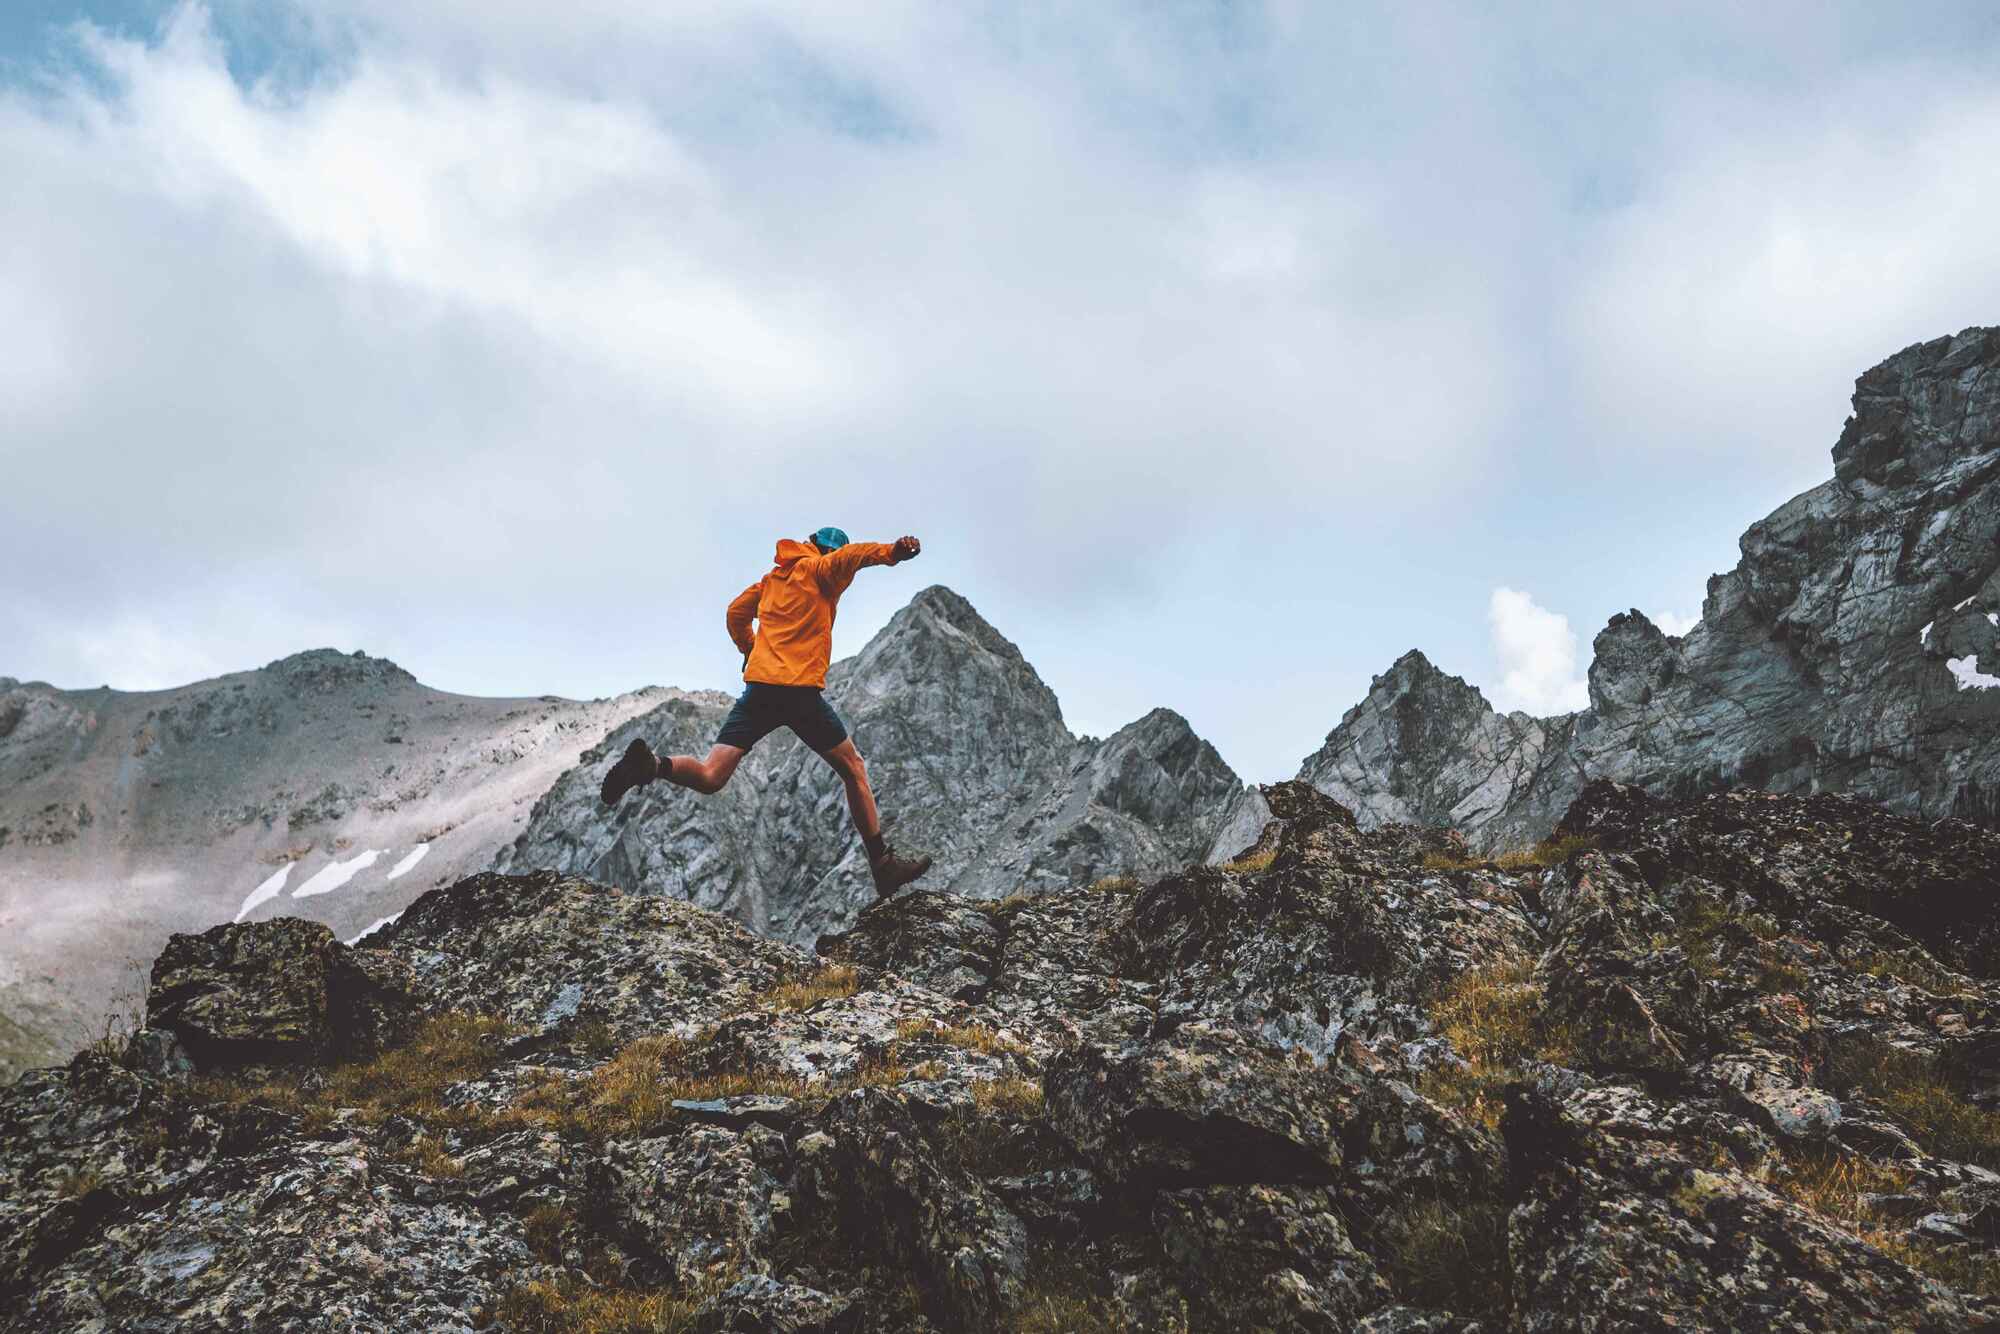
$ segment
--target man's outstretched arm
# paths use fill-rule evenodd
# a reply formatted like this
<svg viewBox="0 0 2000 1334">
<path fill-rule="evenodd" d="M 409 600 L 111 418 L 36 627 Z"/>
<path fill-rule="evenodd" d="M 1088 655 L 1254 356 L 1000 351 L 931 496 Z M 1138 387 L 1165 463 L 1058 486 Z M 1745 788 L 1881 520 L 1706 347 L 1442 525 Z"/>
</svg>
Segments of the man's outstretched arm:
<svg viewBox="0 0 2000 1334">
<path fill-rule="evenodd" d="M 735 598 L 729 605 L 726 617 L 726 624 L 730 637 L 740 652 L 747 656 L 753 651 L 755 642 L 752 625 L 758 611 L 762 584 L 762 580 L 750 586 Z"/>
<path fill-rule="evenodd" d="M 903 536 L 893 543 L 852 542 L 821 558 L 820 576 L 824 585 L 833 593 L 843 592 L 861 568 L 877 565 L 892 565 L 914 557 L 921 552 L 921 544 L 914 536 Z"/>
</svg>

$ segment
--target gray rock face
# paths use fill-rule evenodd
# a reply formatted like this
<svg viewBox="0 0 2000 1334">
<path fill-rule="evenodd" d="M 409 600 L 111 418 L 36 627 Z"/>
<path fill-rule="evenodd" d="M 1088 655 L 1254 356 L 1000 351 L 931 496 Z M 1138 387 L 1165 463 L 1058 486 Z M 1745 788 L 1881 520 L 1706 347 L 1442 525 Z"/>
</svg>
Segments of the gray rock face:
<svg viewBox="0 0 2000 1334">
<path fill-rule="evenodd" d="M 1383 674 L 1298 774 L 1353 809 L 1364 824 L 1393 820 L 1453 825 L 1481 848 L 1528 844 L 1547 834 L 1589 778 L 1614 778 L 1661 794 L 1693 795 L 1742 784 L 1783 792 L 1845 791 L 1908 813 L 2000 823 L 2000 589 L 2000 329 L 1973 329 L 1905 349 L 1858 379 L 1850 418 L 1833 450 L 1835 478 L 1791 500 L 1743 534 L 1739 565 L 1710 580 L 1700 622 L 1683 638 L 1669 637 L 1636 610 L 1613 618 L 1594 640 L 1587 711 L 1550 719 L 1495 713 L 1477 691 L 1412 652 Z M 1219 860 L 1244 845 L 1246 820 L 1235 820 L 1213 850 Z"/>
<path fill-rule="evenodd" d="M 1074 737 L 1064 724 L 1057 700 L 1016 648 L 952 591 L 934 586 L 918 594 L 859 654 L 832 666 L 826 694 L 848 723 L 864 757 L 892 842 L 936 858 L 923 886 L 983 900 L 1119 875 L 1156 875 L 1201 856 L 1241 784 L 1215 751 L 1170 710 L 1158 709 L 1103 740 Z M 614 732 L 538 803 L 525 831 L 495 862 L 496 870 L 554 869 L 727 912 L 759 933 L 803 943 L 850 920 L 874 895 L 838 780 L 827 766 L 787 732 L 777 732 L 754 748 L 725 792 L 707 798 L 659 783 L 636 790 L 608 812 L 597 798 L 603 774 L 632 737 L 644 737 L 658 752 L 705 755 L 729 705 L 721 696 L 674 698 Z"/>
</svg>

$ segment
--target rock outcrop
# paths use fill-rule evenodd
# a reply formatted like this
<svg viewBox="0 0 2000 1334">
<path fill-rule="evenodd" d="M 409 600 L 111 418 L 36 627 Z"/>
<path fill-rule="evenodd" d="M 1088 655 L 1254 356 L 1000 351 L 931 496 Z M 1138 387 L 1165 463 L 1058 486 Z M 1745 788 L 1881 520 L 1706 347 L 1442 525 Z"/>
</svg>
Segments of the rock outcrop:
<svg viewBox="0 0 2000 1334">
<path fill-rule="evenodd" d="M 284 913 L 314 918 L 349 939 L 400 910 L 425 890 L 481 870 L 518 834 L 534 801 L 607 730 L 682 693 L 653 689 L 598 701 L 472 698 L 429 689 L 391 661 L 314 649 L 247 671 L 164 691 L 67 690 L 0 677 L 0 1082 L 76 1049 L 144 994 L 142 968 L 172 933 Z"/>
<path fill-rule="evenodd" d="M 1381 675 L 1297 775 L 1353 808 L 1365 823 L 1399 820 L 1453 825 L 1483 848 L 1528 844 L 1546 835 L 1589 779 L 1610 778 L 1681 797 L 1745 784 L 1783 792 L 1848 792 L 1912 814 L 2000 824 L 2000 628 L 2000 329 L 1975 329 L 1908 348 L 1859 377 L 1851 415 L 1833 451 L 1834 478 L 1785 504 L 1743 534 L 1738 567 L 1709 581 L 1700 621 L 1685 637 L 1668 636 L 1636 610 L 1614 617 L 1594 639 L 1587 710 L 1548 720 L 1494 712 L 1476 690 L 1412 652 Z M 1236 812 L 1214 854 L 1229 857 L 1250 837 L 1255 812 Z"/>
<path fill-rule="evenodd" d="M 421 897 L 396 924 L 352 947 L 309 922 L 248 922 L 174 939 L 154 967 L 148 1028 L 0 1089 L 0 1328 L 646 1328 L 895 1331 L 989 1328 L 1174 1330 L 1981 1329 L 2000 1319 L 2000 836 L 1962 821 L 1918 821 L 1851 798 L 1738 792 L 1673 803 L 1627 785 L 1591 783 L 1565 815 L 1563 859 L 1504 867 L 1471 859 L 1456 834 L 1390 823 L 1372 830 L 1306 784 L 1262 791 L 1272 815 L 1252 854 L 1228 866 L 981 901 L 917 889 L 872 906 L 809 953 L 687 903 L 548 873 L 480 875 Z"/>
<path fill-rule="evenodd" d="M 1072 736 L 1055 696 L 1018 651 L 955 592 L 934 586 L 921 592 L 857 655 L 832 665 L 826 694 L 853 729 L 893 840 L 936 858 L 924 885 L 971 898 L 993 898 L 1124 875 L 1154 875 L 1199 857 L 1214 838 L 1220 815 L 1243 787 L 1218 754 L 1172 711 L 1160 708 L 1102 740 Z M 603 774 L 632 737 L 643 737 L 660 753 L 706 754 L 730 701 L 718 698 L 675 698 L 613 732 L 539 802 L 527 827 L 495 864 L 497 870 L 555 869 L 724 911 L 763 934 L 802 943 L 853 918 L 874 892 L 834 773 L 786 731 L 776 733 L 752 750 L 727 790 L 705 798 L 655 782 L 607 812 L 597 798 Z"/>
</svg>

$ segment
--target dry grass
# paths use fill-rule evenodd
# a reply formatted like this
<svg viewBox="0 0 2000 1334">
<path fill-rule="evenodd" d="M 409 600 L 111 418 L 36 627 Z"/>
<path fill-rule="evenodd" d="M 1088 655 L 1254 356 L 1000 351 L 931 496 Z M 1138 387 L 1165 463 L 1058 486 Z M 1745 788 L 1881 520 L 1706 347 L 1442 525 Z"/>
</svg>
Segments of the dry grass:
<svg viewBox="0 0 2000 1334">
<path fill-rule="evenodd" d="M 1257 873 L 1268 869 L 1274 862 L 1277 856 L 1276 849 L 1242 856 L 1221 865 L 1221 869 L 1226 872 L 1241 874 Z"/>
<path fill-rule="evenodd" d="M 758 997 L 750 1008 L 786 1012 L 803 1011 L 826 1000 L 842 998 L 855 994 L 861 987 L 859 975 L 853 967 L 842 964 L 825 966 L 809 978 L 782 984 Z"/>
<path fill-rule="evenodd" d="M 497 1314 L 500 1326 L 513 1334 L 678 1334 L 693 1328 L 696 1315 L 709 1300 L 736 1280 L 735 1272 L 714 1275 L 689 1291 L 637 1290 L 600 1286 L 568 1276 L 552 1281 L 534 1281 L 517 1286 L 501 1301 Z"/>
<path fill-rule="evenodd" d="M 1018 1334 L 1114 1334 L 1125 1329 L 1111 1308 L 1101 1272 L 1081 1262 L 1073 1253 L 1039 1245 L 1030 1253 L 1023 1282 L 1022 1299 L 1007 1328 Z"/>
<path fill-rule="evenodd" d="M 101 1185 L 104 1179 L 101 1173 L 92 1168 L 79 1168 L 65 1173 L 56 1183 L 56 1195 L 58 1199 L 78 1198 L 87 1195 Z"/>
<path fill-rule="evenodd" d="M 1868 1199 L 1871 1195 L 1896 1193 L 1908 1185 L 1912 1174 L 1897 1165 L 1848 1154 L 1801 1150 L 1786 1157 L 1792 1172 L 1773 1183 L 1775 1191 L 1830 1223 L 1836 1224 L 1887 1255 L 1956 1290 L 1988 1297 L 2000 1296 L 2000 1257 L 1969 1250 L 1911 1240 L 1905 1226 L 1888 1217 Z"/>
<path fill-rule="evenodd" d="M 1771 993 L 1800 993 L 1811 984 L 1809 971 L 1783 956 L 1778 945 L 1783 936 L 1774 920 L 1762 914 L 1739 914 L 1713 898 L 1695 896 L 1681 908 L 1672 931 L 1654 934 L 1649 944 L 1656 950 L 1680 948 L 1696 975 L 1712 980 L 1726 973 L 1722 954 L 1729 948 L 1755 952 L 1752 964 L 1756 986 Z M 1743 941 L 1746 934 L 1754 944 Z"/>
<path fill-rule="evenodd" d="M 1044 1091 L 1039 1081 L 1021 1077 L 1012 1077 L 1002 1079 L 979 1081 L 972 1086 L 971 1093 L 975 1107 L 983 1114 L 1035 1118 L 1040 1117 L 1044 1109 Z"/>
<path fill-rule="evenodd" d="M 1088 886 L 1088 891 L 1095 893 L 1126 893 L 1135 890 L 1139 883 L 1136 877 L 1131 875 L 1112 875 L 1097 879 Z"/>
<path fill-rule="evenodd" d="M 419 1138 L 395 1156 L 398 1160 L 431 1178 L 441 1180 L 457 1179 L 463 1176 L 465 1170 L 463 1161 L 448 1154 L 436 1139 L 426 1135 Z"/>
<path fill-rule="evenodd" d="M 1944 967 L 1921 948 L 1912 947 L 1899 950 L 1876 950 L 1853 962 L 1869 975 L 1905 983 L 1936 995 L 1962 995 L 1968 991 L 1968 979 Z"/>
<path fill-rule="evenodd" d="M 2000 1168 L 2000 1114 L 1986 1111 L 1970 1101 L 1949 1072 L 1924 1055 L 1879 1041 L 1850 1041 L 1835 1045 L 1827 1076 L 1836 1088 L 1860 1090 L 1884 1106 L 1928 1153 L 1989 1168 Z"/>
<path fill-rule="evenodd" d="M 953 1026 L 920 1019 L 912 1019 L 900 1022 L 896 1030 L 897 1040 L 905 1042 L 931 1042 L 988 1054 L 1024 1054 L 1027 1049 L 1019 1042 L 985 1025 L 976 1024 Z"/>
<path fill-rule="evenodd" d="M 334 1113 L 351 1109 L 370 1125 L 400 1114 L 433 1126 L 471 1124 L 488 1114 L 475 1107 L 446 1108 L 441 1098 L 452 1085 L 486 1074 L 498 1063 L 504 1042 L 520 1030 L 495 1017 L 449 1013 L 428 1019 L 409 1043 L 368 1060 L 336 1066 L 310 1086 L 296 1073 L 290 1072 L 252 1084 L 227 1076 L 207 1076 L 190 1082 L 189 1094 L 202 1101 L 233 1106 L 259 1105 L 298 1117 L 308 1134 L 321 1134 L 331 1126 Z"/>
<path fill-rule="evenodd" d="M 1498 1325 L 1510 1307 L 1506 1207 L 1498 1201 L 1421 1199 L 1400 1201 L 1374 1225 L 1375 1252 L 1397 1297 L 1405 1302 L 1494 1318 Z"/>
<path fill-rule="evenodd" d="M 1430 852 L 1425 854 L 1420 863 L 1422 869 L 1429 871 L 1459 871 L 1480 869 L 1486 864 L 1477 858 L 1459 856 L 1440 852 Z"/>
<path fill-rule="evenodd" d="M 1544 839 L 1530 848 L 1503 851 L 1493 858 L 1493 864 L 1503 871 L 1516 872 L 1550 868 L 1562 864 L 1577 854 L 1595 849 L 1598 845 L 1597 837 L 1589 835 L 1570 835 L 1559 838 Z"/>
<path fill-rule="evenodd" d="M 1428 1008 L 1435 1030 L 1448 1039 L 1467 1067 L 1439 1067 L 1425 1073 L 1419 1082 L 1420 1091 L 1436 1102 L 1456 1108 L 1489 1127 L 1497 1127 L 1501 1109 L 1500 1091 L 1505 1084 L 1518 1077 L 1523 1063 L 1532 1059 L 1563 1063 L 1574 1060 L 1572 1037 L 1542 1020 L 1542 988 L 1534 979 L 1534 963 L 1525 957 L 1462 973 Z"/>
</svg>

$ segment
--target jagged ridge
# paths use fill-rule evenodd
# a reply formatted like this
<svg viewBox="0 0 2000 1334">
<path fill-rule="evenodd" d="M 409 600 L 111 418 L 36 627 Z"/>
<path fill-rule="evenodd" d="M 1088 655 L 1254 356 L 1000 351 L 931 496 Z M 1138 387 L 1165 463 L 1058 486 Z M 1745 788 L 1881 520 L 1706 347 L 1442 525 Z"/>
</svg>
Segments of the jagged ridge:
<svg viewBox="0 0 2000 1334">
<path fill-rule="evenodd" d="M 2000 707 L 2000 677 L 1978 670 L 2000 660 L 2000 329 L 1975 328 L 1905 349 L 1857 379 L 1852 414 L 1833 450 L 1835 478 L 1789 501 L 1743 534 L 1739 565 L 1710 579 L 1700 621 L 1684 638 L 1668 637 L 1636 609 L 1614 617 L 1594 639 L 1587 711 L 1548 720 L 1495 712 L 1479 692 L 1413 653 L 1398 661 L 1303 764 L 1298 776 L 1354 808 L 1365 822 L 1395 819 L 1454 825 L 1482 848 L 1529 844 L 1547 834 L 1589 778 L 1615 778 L 1664 794 L 1691 795 L 1747 784 L 1784 792 L 1847 791 L 1907 813 L 2000 823 L 2000 750 L 1991 745 Z M 1234 813 L 1212 854 L 1225 858 L 1254 834 L 1255 808 Z"/>
<path fill-rule="evenodd" d="M 856 734 L 892 838 L 937 859 L 925 884 L 971 897 L 996 897 L 1120 875 L 1152 875 L 1201 856 L 1241 783 L 1216 752 L 1174 711 L 1159 708 L 1103 740 L 1075 737 L 1065 726 L 1057 698 L 1017 649 L 956 592 L 936 585 L 917 594 L 858 655 L 833 664 L 826 692 Z M 596 796 L 604 773 L 632 736 L 643 737 L 659 751 L 705 754 L 729 704 L 721 698 L 672 701 L 613 732 L 539 802 L 519 840 L 494 863 L 499 870 L 556 869 L 725 911 L 762 933 L 803 943 L 852 917 L 874 894 L 832 770 L 786 733 L 775 734 L 750 753 L 729 789 L 707 798 L 653 784 L 607 813 Z"/>
</svg>

